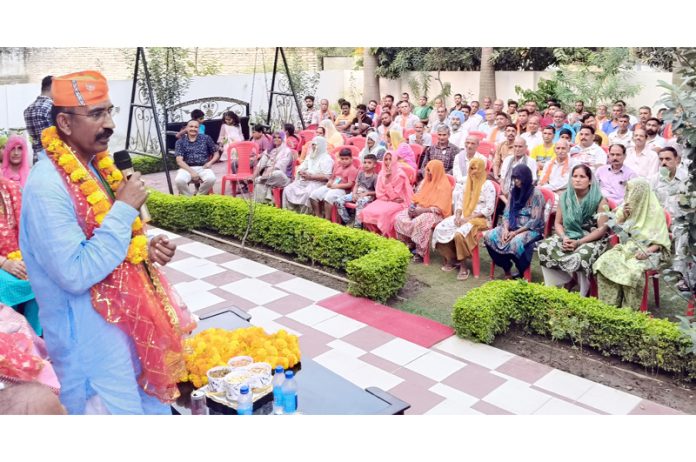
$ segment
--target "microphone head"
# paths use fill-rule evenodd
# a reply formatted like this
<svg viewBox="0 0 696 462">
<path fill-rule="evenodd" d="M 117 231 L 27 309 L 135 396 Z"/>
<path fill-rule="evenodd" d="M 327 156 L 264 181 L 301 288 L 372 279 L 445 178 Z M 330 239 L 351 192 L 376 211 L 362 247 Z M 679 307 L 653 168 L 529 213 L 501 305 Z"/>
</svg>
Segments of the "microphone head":
<svg viewBox="0 0 696 462">
<path fill-rule="evenodd" d="M 120 150 L 122 151 L 115 152 L 113 156 L 114 162 L 116 166 L 119 170 L 127 170 L 133 168 L 131 157 L 127 150 Z"/>
</svg>

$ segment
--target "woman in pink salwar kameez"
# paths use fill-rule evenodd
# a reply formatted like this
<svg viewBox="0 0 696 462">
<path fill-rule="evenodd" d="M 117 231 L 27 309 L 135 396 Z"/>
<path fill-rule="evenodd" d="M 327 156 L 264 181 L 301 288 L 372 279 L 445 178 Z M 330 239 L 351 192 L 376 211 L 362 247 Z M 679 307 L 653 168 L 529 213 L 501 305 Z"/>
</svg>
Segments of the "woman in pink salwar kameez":
<svg viewBox="0 0 696 462">
<path fill-rule="evenodd" d="M 362 210 L 360 221 L 365 225 L 375 225 L 383 236 L 395 237 L 394 225 L 396 216 L 403 210 L 409 206 L 413 193 L 413 189 L 406 174 L 400 167 L 396 157 L 390 151 L 384 155 L 382 168 L 378 176 L 376 188 L 376 199 Z"/>
</svg>

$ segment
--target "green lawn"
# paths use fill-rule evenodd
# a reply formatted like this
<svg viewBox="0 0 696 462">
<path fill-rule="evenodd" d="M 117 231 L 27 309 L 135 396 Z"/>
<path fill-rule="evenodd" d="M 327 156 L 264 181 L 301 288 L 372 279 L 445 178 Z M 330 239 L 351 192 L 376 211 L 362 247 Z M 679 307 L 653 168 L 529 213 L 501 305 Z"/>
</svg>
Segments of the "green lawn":
<svg viewBox="0 0 696 462">
<path fill-rule="evenodd" d="M 466 281 L 457 281 L 456 276 L 456 270 L 448 273 L 441 271 L 442 261 L 437 252 L 431 252 L 431 264 L 427 266 L 421 264 L 410 263 L 408 271 L 409 279 L 417 281 L 417 288 L 401 294 L 408 300 L 391 303 L 393 307 L 429 318 L 446 325 L 451 325 L 451 313 L 452 307 L 457 298 L 463 295 L 469 290 L 479 286 L 489 281 L 490 258 L 482 243 L 480 248 L 481 264 L 481 276 L 477 279 L 472 276 Z M 680 299 L 673 299 L 674 292 L 670 291 L 665 282 L 660 281 L 660 308 L 655 308 L 652 287 L 649 296 L 649 307 L 655 317 L 667 317 L 676 321 L 675 315 L 684 315 L 687 306 L 686 302 Z M 532 265 L 532 282 L 543 282 L 543 277 L 536 255 Z M 503 274 L 501 268 L 496 268 L 496 278 L 502 278 Z"/>
</svg>

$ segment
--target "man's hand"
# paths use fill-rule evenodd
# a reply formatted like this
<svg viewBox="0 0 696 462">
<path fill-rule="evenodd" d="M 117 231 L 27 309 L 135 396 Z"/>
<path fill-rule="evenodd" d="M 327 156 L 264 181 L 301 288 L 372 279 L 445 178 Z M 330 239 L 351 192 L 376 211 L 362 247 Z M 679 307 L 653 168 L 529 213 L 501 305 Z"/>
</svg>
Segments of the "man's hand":
<svg viewBox="0 0 696 462">
<path fill-rule="evenodd" d="M 27 280 L 26 266 L 23 261 L 19 260 L 11 260 L 7 259 L 3 264 L 1 268 L 21 280 Z"/>
<path fill-rule="evenodd" d="M 642 251 L 638 251 L 637 253 L 636 251 L 635 258 L 638 260 L 645 260 L 648 258 L 648 254 Z"/>
<path fill-rule="evenodd" d="M 118 190 L 116 191 L 115 196 L 116 200 L 124 202 L 138 211 L 147 199 L 149 193 L 146 190 L 144 181 L 139 177 L 141 176 L 140 172 L 135 172 L 128 180 L 124 180 Z"/>
<path fill-rule="evenodd" d="M 201 182 L 201 178 L 200 178 L 199 174 L 194 172 L 194 173 L 191 174 L 191 181 L 195 182 L 193 183 L 197 183 Z"/>
<path fill-rule="evenodd" d="M 164 235 L 157 235 L 150 240 L 148 249 L 150 260 L 163 266 L 170 262 L 175 253 L 176 245 L 170 242 L 168 238 Z"/>
</svg>

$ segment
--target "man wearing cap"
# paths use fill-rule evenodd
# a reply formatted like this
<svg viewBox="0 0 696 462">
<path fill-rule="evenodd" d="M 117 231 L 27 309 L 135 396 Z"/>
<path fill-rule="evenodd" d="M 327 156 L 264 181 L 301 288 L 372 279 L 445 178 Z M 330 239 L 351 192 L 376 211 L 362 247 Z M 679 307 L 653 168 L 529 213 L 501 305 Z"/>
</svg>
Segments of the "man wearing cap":
<svg viewBox="0 0 696 462">
<path fill-rule="evenodd" d="M 147 199 L 147 192 L 138 172 L 125 179 L 107 152 L 108 142 L 114 128 L 106 79 L 97 71 L 85 71 L 52 79 L 53 104 L 52 117 L 54 125 L 44 130 L 41 139 L 44 149 L 25 186 L 20 228 L 20 247 L 38 304 L 47 348 L 61 385 L 60 399 L 70 414 L 84 414 L 88 402 L 113 414 L 169 414 L 167 404 L 178 397 L 177 381 L 184 374 L 183 337 L 193 326 L 190 315 L 171 291 L 168 283 L 154 263 L 164 265 L 174 256 L 175 246 L 164 236 L 156 236 L 148 241 L 137 212 Z"/>
</svg>

